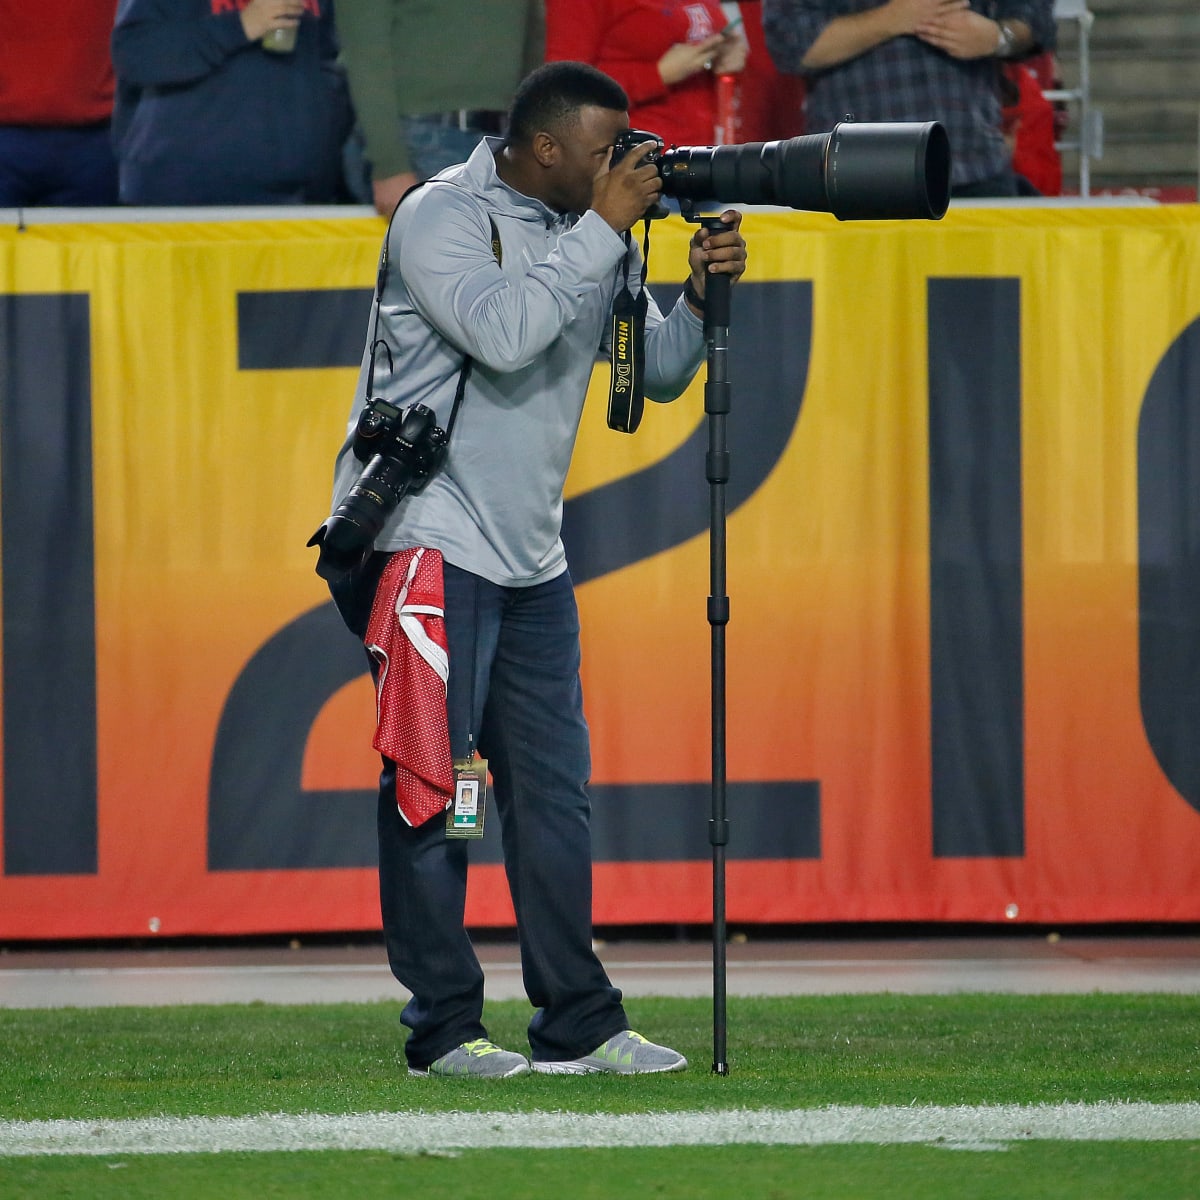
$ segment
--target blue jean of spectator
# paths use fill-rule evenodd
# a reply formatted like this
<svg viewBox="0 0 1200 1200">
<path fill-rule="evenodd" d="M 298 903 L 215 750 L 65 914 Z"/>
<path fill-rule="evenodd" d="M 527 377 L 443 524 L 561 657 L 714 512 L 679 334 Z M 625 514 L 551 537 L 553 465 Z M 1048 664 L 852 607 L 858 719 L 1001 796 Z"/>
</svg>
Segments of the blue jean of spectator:
<svg viewBox="0 0 1200 1200">
<path fill-rule="evenodd" d="M 111 206 L 117 204 L 117 168 L 109 133 L 109 122 L 84 127 L 54 128 L 27 126 L 0 126 L 0 208 L 44 206 Z"/>
<path fill-rule="evenodd" d="M 422 180 L 430 178 L 447 167 L 466 161 L 485 135 L 475 130 L 462 130 L 454 126 L 442 124 L 418 116 L 403 118 L 403 131 L 415 173 Z"/>
</svg>

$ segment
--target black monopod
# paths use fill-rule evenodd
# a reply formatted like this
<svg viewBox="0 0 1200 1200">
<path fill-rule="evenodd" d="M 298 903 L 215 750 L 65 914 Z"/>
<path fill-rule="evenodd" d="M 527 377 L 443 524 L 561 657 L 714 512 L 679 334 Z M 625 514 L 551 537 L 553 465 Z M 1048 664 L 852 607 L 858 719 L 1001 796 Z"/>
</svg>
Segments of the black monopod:
<svg viewBox="0 0 1200 1200">
<path fill-rule="evenodd" d="M 704 405 L 707 421 L 708 443 L 706 467 L 710 504 L 710 592 L 707 605 L 711 642 L 711 809 L 709 829 L 713 868 L 713 1072 L 719 1075 L 729 1074 L 726 1054 L 727 998 L 725 865 L 729 826 L 726 814 L 726 655 L 725 632 L 729 617 L 729 600 L 726 589 L 726 485 L 729 479 L 730 459 L 726 437 L 726 418 L 730 411 L 731 388 L 728 371 L 728 344 L 731 315 L 731 277 L 727 274 L 709 274 L 705 282 L 704 329 L 707 351 L 707 377 L 704 389 Z M 716 232 L 727 228 L 719 217 L 701 217 L 701 227 Z"/>
<path fill-rule="evenodd" d="M 718 216 L 699 215 L 697 203 L 763 204 L 830 213 L 840 220 L 940 219 L 950 204 L 951 152 L 946 130 L 936 122 L 855 123 L 850 117 L 828 133 L 805 135 L 781 141 L 705 147 L 672 147 L 647 156 L 656 164 L 665 195 L 677 199 L 683 217 L 715 233 L 728 228 Z M 726 810 L 726 632 L 730 611 L 726 580 L 726 488 L 731 472 L 725 425 L 732 406 L 728 359 L 731 316 L 731 276 L 720 272 L 705 277 L 704 332 L 707 350 L 707 379 L 703 393 L 708 433 L 706 473 L 710 491 L 710 592 L 707 609 L 711 632 L 712 775 L 709 832 L 713 864 L 713 1073 L 727 1076 L 726 849 L 730 838 Z M 640 392 L 634 404 L 616 383 L 610 398 L 609 425 L 633 433 L 641 416 Z M 611 162 L 646 141 L 659 141 L 653 133 L 627 129 L 617 138 Z M 666 208 L 655 206 L 646 220 L 665 215 Z"/>
<path fill-rule="evenodd" d="M 727 228 L 719 216 L 698 216 L 695 201 L 699 197 L 725 202 L 764 202 L 833 213 L 839 219 L 940 219 L 949 203 L 950 151 L 945 131 L 938 123 L 857 125 L 846 121 L 829 134 L 805 136 L 781 142 L 689 150 L 673 148 L 659 160 L 665 192 L 678 198 L 683 217 L 715 233 Z M 727 971 L 726 856 L 730 826 L 726 810 L 726 629 L 730 616 L 726 564 L 726 486 L 731 475 L 726 422 L 732 408 L 728 358 L 731 317 L 731 276 L 723 273 L 707 275 L 704 300 L 704 332 L 707 350 L 707 377 L 703 393 L 708 435 L 706 467 L 710 504 L 710 590 L 707 615 L 711 630 L 711 800 L 709 831 L 713 869 L 713 1074 L 727 1076 Z"/>
</svg>

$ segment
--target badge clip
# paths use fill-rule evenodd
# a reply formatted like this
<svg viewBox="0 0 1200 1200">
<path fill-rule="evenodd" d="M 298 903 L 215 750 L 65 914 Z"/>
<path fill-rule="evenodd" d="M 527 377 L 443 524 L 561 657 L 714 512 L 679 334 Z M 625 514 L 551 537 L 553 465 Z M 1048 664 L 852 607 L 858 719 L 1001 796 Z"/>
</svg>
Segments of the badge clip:
<svg viewBox="0 0 1200 1200">
<path fill-rule="evenodd" d="M 446 836 L 450 838 L 467 839 L 483 838 L 486 809 L 486 792 L 487 760 L 480 758 L 454 760 L 453 765 L 454 794 L 452 803 L 447 810 Z"/>
</svg>

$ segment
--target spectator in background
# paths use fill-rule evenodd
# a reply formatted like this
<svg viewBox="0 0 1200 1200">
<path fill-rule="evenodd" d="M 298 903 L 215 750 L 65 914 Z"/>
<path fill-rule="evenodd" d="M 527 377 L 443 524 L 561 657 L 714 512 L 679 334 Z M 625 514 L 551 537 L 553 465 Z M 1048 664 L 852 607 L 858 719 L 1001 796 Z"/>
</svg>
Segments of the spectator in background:
<svg viewBox="0 0 1200 1200">
<path fill-rule="evenodd" d="M 723 5 L 727 12 L 732 6 L 740 10 L 748 52 L 745 68 L 738 77 L 738 115 L 734 140 L 742 142 L 784 139 L 805 133 L 803 111 L 805 84 L 801 77 L 778 71 L 770 56 L 765 41 L 761 0 L 741 0 L 736 6 Z"/>
<path fill-rule="evenodd" d="M 1003 135 L 996 77 L 997 61 L 1011 60 L 1054 45 L 1055 27 L 1049 0 L 934 0 L 763 0 L 764 29 L 770 51 L 780 69 L 805 75 L 808 85 L 805 107 L 807 132 L 828 132 L 849 113 L 861 121 L 939 121 L 947 128 L 952 154 L 952 194 L 956 196 L 1016 196 L 1017 183 Z"/>
<path fill-rule="evenodd" d="M 728 22 L 718 0 L 547 0 L 547 60 L 578 60 L 596 66 L 618 82 L 630 98 L 630 125 L 659 135 L 669 145 L 707 145 L 713 143 L 717 116 L 716 77 L 742 71 L 746 61 L 746 42 L 738 29 L 722 34 Z"/>
<path fill-rule="evenodd" d="M 331 201 L 341 198 L 341 148 L 351 120 L 338 72 L 331 0 L 250 0 L 239 8 L 234 0 L 120 0 L 111 44 L 118 85 L 114 127 L 122 203 L 138 205 L 268 205 Z M 270 50 L 262 39 L 280 30 L 296 34 L 293 50 Z"/>
<path fill-rule="evenodd" d="M 405 192 L 413 185 L 467 159 L 485 135 L 502 133 L 509 105 L 521 79 L 543 60 L 545 17 L 543 0 L 490 0 L 483 4 L 460 0 L 415 4 L 407 0 L 341 0 L 337 12 L 338 34 L 371 179 L 372 200 L 379 214 L 389 216 Z"/>
<path fill-rule="evenodd" d="M 113 205 L 117 198 L 117 172 L 109 135 L 115 85 L 108 44 L 117 0 L 0 0 L 0 169 L 0 207 Z"/>
</svg>

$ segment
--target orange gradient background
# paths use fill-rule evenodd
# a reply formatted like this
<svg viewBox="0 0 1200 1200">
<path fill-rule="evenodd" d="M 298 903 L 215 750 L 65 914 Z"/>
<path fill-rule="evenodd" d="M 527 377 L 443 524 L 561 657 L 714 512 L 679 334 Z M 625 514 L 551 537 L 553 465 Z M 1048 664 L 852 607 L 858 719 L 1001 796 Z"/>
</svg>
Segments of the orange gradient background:
<svg viewBox="0 0 1200 1200">
<path fill-rule="evenodd" d="M 1200 311 L 1200 211 L 1169 208 L 954 210 L 941 222 L 839 224 L 822 214 L 749 213 L 750 280 L 812 280 L 814 303 L 810 368 L 801 416 L 773 474 L 729 519 L 728 778 L 820 781 L 821 857 L 729 863 L 728 917 L 735 922 L 876 921 L 1192 921 L 1200 919 L 1200 815 L 1171 788 L 1147 745 L 1138 703 L 1136 433 L 1140 403 L 1157 362 Z M 238 371 L 235 303 L 238 291 L 371 287 L 383 224 L 373 219 L 48 226 L 0 232 L 0 288 L 10 293 L 74 291 L 90 295 L 95 513 L 99 871 L 87 877 L 0 877 L 0 938 L 163 936 L 377 928 L 375 873 L 367 869 L 209 873 L 206 867 L 206 795 L 216 725 L 231 687 L 253 653 L 279 629 L 328 598 L 304 543 L 326 509 L 332 464 L 355 386 L 355 370 Z M 926 280 L 944 276 L 1007 276 L 1021 280 L 1025 686 L 1025 853 L 1021 858 L 937 860 L 931 852 Z M 584 683 L 597 783 L 707 781 L 709 772 L 708 545 L 702 537 L 579 588 L 584 634 Z M 576 494 L 660 460 L 703 420 L 701 380 L 675 406 L 653 406 L 633 439 L 605 428 L 606 369 L 597 371 L 569 487 Z M 705 922 L 712 916 L 708 862 L 596 864 L 596 923 Z M 370 746 L 374 701 L 365 676 L 330 699 L 311 730 L 302 780 L 311 789 L 372 788 L 377 764 Z M 504 926 L 512 916 L 500 868 L 472 869 L 468 922 Z M 655 227 L 650 279 L 676 280 L 689 230 L 674 218 Z M 775 329 L 739 329 L 763 355 L 795 334 L 783 312 Z"/>
</svg>

